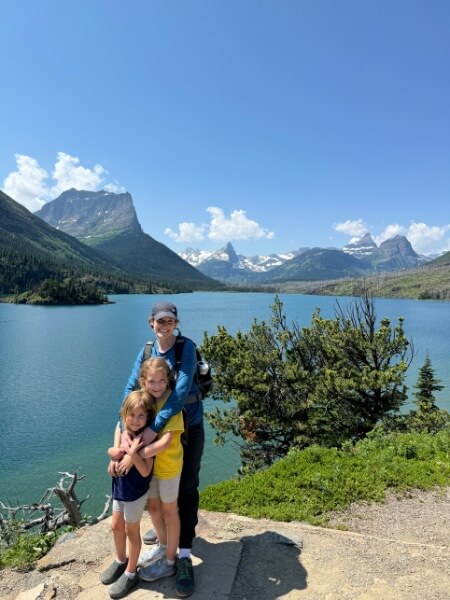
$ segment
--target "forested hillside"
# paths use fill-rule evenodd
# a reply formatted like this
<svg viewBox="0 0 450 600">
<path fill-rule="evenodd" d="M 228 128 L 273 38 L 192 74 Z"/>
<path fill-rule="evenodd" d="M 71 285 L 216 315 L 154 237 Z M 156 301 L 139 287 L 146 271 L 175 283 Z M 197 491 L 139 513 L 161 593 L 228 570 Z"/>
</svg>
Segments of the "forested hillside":
<svg viewBox="0 0 450 600">
<path fill-rule="evenodd" d="M 114 261 L 95 249 L 87 246 L 71 236 L 52 227 L 0 190 L 0 294 L 15 294 L 33 289 L 47 279 L 63 280 L 65 278 L 79 278 L 87 276 L 93 277 L 103 290 L 108 293 L 146 292 L 150 293 L 160 291 L 188 291 L 184 284 L 170 285 L 163 280 L 138 277 L 127 272 Z"/>
</svg>

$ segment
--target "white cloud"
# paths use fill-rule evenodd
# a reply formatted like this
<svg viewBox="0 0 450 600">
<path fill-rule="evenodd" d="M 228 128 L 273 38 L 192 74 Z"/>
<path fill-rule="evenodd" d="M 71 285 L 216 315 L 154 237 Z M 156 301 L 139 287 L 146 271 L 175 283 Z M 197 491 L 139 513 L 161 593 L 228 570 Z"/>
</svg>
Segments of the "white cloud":
<svg viewBox="0 0 450 600">
<path fill-rule="evenodd" d="M 417 223 L 412 221 L 408 228 L 406 236 L 416 251 L 423 254 L 438 253 L 450 250 L 450 239 L 444 237 L 446 233 L 450 231 L 450 226 L 449 224 L 442 226 L 429 226 L 424 223 Z"/>
<path fill-rule="evenodd" d="M 359 238 L 363 236 L 368 231 L 367 227 L 362 219 L 355 220 L 348 220 L 341 223 L 337 223 L 333 225 L 333 229 L 338 232 L 346 234 L 353 237 Z"/>
<path fill-rule="evenodd" d="M 108 192 L 115 193 L 125 193 L 127 189 L 122 186 L 116 181 L 103 185 L 103 189 Z"/>
<path fill-rule="evenodd" d="M 386 227 L 381 234 L 377 236 L 373 236 L 374 240 L 377 245 L 388 239 L 395 237 L 397 235 L 403 235 L 407 237 L 407 232 L 404 226 L 397 224 L 391 224 Z"/>
<path fill-rule="evenodd" d="M 205 234 L 210 240 L 222 242 L 225 241 L 258 239 L 262 238 L 271 239 L 274 237 L 275 233 L 263 228 L 256 222 L 247 218 L 244 210 L 233 210 L 229 219 L 226 218 L 223 210 L 217 207 L 208 207 L 207 210 L 211 215 L 211 219 L 209 224 L 197 225 L 193 223 L 183 222 L 178 225 L 178 232 L 174 231 L 170 228 L 166 228 L 164 233 L 176 242 L 192 242 L 204 240 Z"/>
<path fill-rule="evenodd" d="M 39 166 L 38 162 L 33 158 L 19 154 L 15 154 L 17 166 L 17 170 L 11 173 L 5 178 L 3 188 L 4 192 L 12 198 L 23 205 L 29 210 L 33 212 L 39 210 L 45 203 L 48 199 L 48 190 L 44 182 L 48 177 L 47 172 Z"/>
<path fill-rule="evenodd" d="M 37 211 L 48 201 L 57 197 L 64 191 L 73 188 L 80 190 L 95 191 L 102 189 L 112 192 L 120 193 L 126 190 L 116 182 L 106 183 L 106 177 L 109 173 L 101 165 L 97 164 L 91 169 L 80 165 L 80 159 L 63 152 L 58 152 L 51 178 L 56 182 L 52 187 L 48 182 L 49 177 L 47 171 L 40 166 L 35 158 L 16 153 L 17 170 L 9 174 L 4 181 L 3 190 L 16 201 L 22 204 L 32 212 Z"/>
<path fill-rule="evenodd" d="M 233 210 L 228 220 L 224 215 L 224 211 L 217 207 L 208 207 L 207 210 L 212 216 L 209 227 L 208 238 L 215 241 L 228 241 L 237 240 L 258 239 L 262 238 L 271 239 L 275 236 L 274 232 L 269 231 L 263 228 L 255 221 L 248 219 L 244 210 Z"/>
<path fill-rule="evenodd" d="M 55 197 L 59 196 L 63 191 L 73 188 L 80 190 L 98 191 L 102 187 L 103 177 L 108 172 L 100 165 L 96 165 L 91 169 L 81 166 L 79 158 L 71 156 L 62 152 L 58 152 L 56 161 L 52 175 L 52 177 L 56 182 L 51 191 L 51 195 Z"/>
<path fill-rule="evenodd" d="M 206 226 L 202 225 L 198 226 L 193 223 L 183 222 L 178 225 L 178 233 L 174 231 L 170 228 L 165 229 L 164 233 L 172 239 L 177 242 L 187 242 L 202 241 L 204 238 L 203 232 L 204 232 Z"/>
</svg>

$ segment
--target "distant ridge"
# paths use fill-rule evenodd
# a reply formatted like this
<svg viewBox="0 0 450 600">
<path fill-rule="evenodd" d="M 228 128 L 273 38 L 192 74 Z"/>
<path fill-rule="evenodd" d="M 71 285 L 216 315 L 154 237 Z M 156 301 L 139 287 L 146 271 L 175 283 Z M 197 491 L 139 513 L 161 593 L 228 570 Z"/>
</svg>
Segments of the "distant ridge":
<svg viewBox="0 0 450 600">
<path fill-rule="evenodd" d="M 279 283 L 289 281 L 315 281 L 341 278 L 350 276 L 355 277 L 362 276 L 371 268 L 370 263 L 363 259 L 359 259 L 347 254 L 340 250 L 319 248 L 312 248 L 282 265 L 271 270 L 259 280 L 263 283 Z"/>
<path fill-rule="evenodd" d="M 381 243 L 378 248 L 369 232 L 360 239 L 348 244 L 342 250 L 335 248 L 303 248 L 285 253 L 247 257 L 238 255 L 230 243 L 214 252 L 204 252 L 190 248 L 179 254 L 204 273 L 219 280 L 250 284 L 273 284 L 292 281 L 318 281 L 352 277 L 365 277 L 381 271 L 393 271 L 414 268 L 427 262 L 415 252 L 405 236 L 397 236 Z"/>
<path fill-rule="evenodd" d="M 252 283 L 258 281 L 258 275 L 263 274 L 278 266 L 283 264 L 307 250 L 306 248 L 295 250 L 281 254 L 276 254 L 260 255 L 249 257 L 238 255 L 229 241 L 225 246 L 214 252 L 209 252 L 197 250 L 189 248 L 179 254 L 180 256 L 190 263 L 198 268 L 202 273 L 220 280 L 228 282 Z"/>
</svg>

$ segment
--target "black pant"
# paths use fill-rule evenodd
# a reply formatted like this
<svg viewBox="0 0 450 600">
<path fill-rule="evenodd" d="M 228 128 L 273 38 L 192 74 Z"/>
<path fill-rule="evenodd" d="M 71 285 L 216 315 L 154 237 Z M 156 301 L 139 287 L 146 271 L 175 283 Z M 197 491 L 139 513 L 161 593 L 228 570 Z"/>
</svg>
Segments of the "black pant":
<svg viewBox="0 0 450 600">
<path fill-rule="evenodd" d="M 180 531 L 179 548 L 192 548 L 192 543 L 195 536 L 195 528 L 198 522 L 199 492 L 199 479 L 201 463 L 201 459 L 204 449 L 205 435 L 203 422 L 201 424 L 188 428 L 188 434 L 187 445 L 183 446 L 184 452 L 178 499 L 178 503 L 180 522 Z"/>
</svg>

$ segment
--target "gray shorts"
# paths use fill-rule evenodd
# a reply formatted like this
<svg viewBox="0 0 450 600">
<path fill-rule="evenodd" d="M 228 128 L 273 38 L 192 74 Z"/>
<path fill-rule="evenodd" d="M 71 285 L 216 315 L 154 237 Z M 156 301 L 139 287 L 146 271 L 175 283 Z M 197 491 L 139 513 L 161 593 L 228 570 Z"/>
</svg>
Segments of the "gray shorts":
<svg viewBox="0 0 450 600">
<path fill-rule="evenodd" d="M 177 500 L 181 475 L 181 473 L 170 479 L 159 479 L 155 477 L 152 477 L 148 493 L 148 498 L 160 498 L 163 503 L 170 503 Z"/>
<path fill-rule="evenodd" d="M 138 522 L 140 521 L 145 507 L 147 502 L 148 492 L 136 500 L 132 501 L 127 501 L 113 500 L 112 510 L 118 512 L 124 513 L 124 518 L 126 522 L 131 523 Z"/>
</svg>

